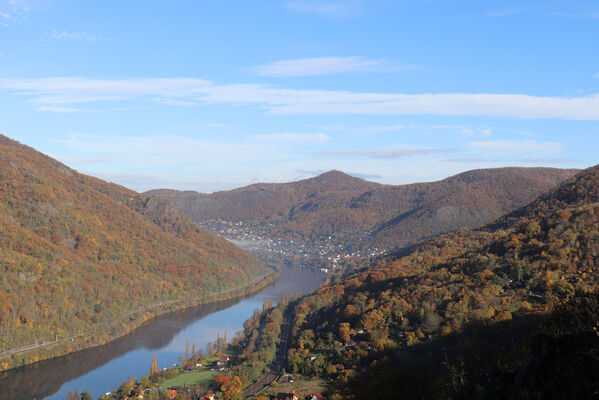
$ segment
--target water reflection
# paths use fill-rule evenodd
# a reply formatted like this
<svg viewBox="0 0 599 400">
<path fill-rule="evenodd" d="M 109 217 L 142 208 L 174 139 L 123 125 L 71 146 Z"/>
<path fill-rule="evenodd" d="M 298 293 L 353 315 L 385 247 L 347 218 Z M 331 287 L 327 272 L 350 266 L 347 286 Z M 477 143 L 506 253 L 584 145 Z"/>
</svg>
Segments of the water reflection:
<svg viewBox="0 0 599 400">
<path fill-rule="evenodd" d="M 282 267 L 281 279 L 258 294 L 216 304 L 204 305 L 194 308 L 158 317 L 146 323 L 131 333 L 109 344 L 91 349 L 87 349 L 64 357 L 40 362 L 35 365 L 14 370 L 0 374 L 0 398 L 5 399 L 57 399 L 64 400 L 68 391 L 77 391 L 88 390 L 94 398 L 108 391 L 112 391 L 128 377 L 146 375 L 149 369 L 152 355 L 158 353 L 159 367 L 171 366 L 184 352 L 187 340 L 196 343 L 197 348 L 205 347 L 208 342 L 214 341 L 219 330 L 222 334 L 226 328 L 231 338 L 236 330 L 241 329 L 243 321 L 250 316 L 254 308 L 260 308 L 265 297 L 277 300 L 282 292 L 310 292 L 319 286 L 325 275 L 313 270 L 288 267 Z"/>
</svg>

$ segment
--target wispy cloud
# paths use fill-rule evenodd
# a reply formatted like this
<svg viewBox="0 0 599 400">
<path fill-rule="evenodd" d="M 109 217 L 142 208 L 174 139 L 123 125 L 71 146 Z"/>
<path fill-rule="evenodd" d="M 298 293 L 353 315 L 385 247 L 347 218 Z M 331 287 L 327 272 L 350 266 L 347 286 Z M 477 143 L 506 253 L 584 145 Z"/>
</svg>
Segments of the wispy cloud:
<svg viewBox="0 0 599 400">
<path fill-rule="evenodd" d="M 23 0 L 0 0 L 0 26 L 8 26 L 13 25 L 19 22 L 24 18 L 25 18 L 29 10 L 27 3 Z"/>
<path fill-rule="evenodd" d="M 341 73 L 364 72 L 391 72 L 421 68 L 418 66 L 391 62 L 387 60 L 379 59 L 369 59 L 362 57 L 352 56 L 354 57 L 321 57 L 284 60 L 269 63 L 247 68 L 246 70 L 252 73 L 260 76 L 283 77 L 294 77 L 324 75 L 328 75 Z"/>
<path fill-rule="evenodd" d="M 499 141 L 478 141 L 467 143 L 471 147 L 477 149 L 495 152 L 507 153 L 511 154 L 516 153 L 527 153 L 531 152 L 535 153 L 552 154 L 560 152 L 563 147 L 563 143 L 553 142 L 538 142 L 535 140 L 529 140 L 513 141 L 501 140 Z"/>
<path fill-rule="evenodd" d="M 234 141 L 213 139 L 209 140 L 178 135 L 126 136 L 90 134 L 70 132 L 67 139 L 57 141 L 66 148 L 82 155 L 82 160 L 92 159 L 96 163 L 106 162 L 117 159 L 124 160 L 130 159 L 141 165 L 145 164 L 152 165 L 175 163 L 193 163 L 211 161 L 220 161 L 233 159 L 237 162 L 252 161 L 261 161 L 265 159 L 276 159 L 282 157 L 288 151 L 298 146 L 316 145 L 330 140 L 328 136 L 318 133 L 279 133 L 250 136 L 243 140 Z M 72 159 L 73 163 L 80 164 L 80 159 Z"/>
<path fill-rule="evenodd" d="M 289 11 L 296 14 L 309 15 L 313 15 L 328 19 L 343 20 L 362 15 L 363 9 L 360 2 L 356 0 L 346 0 L 344 1 L 291 1 L 284 4 L 284 7 Z"/>
<path fill-rule="evenodd" d="M 54 30 L 48 35 L 48 39 L 57 41 L 61 42 L 80 43 L 95 43 L 101 41 L 102 39 L 101 37 L 84 32 L 71 32 L 64 30 L 60 31 Z"/>
<path fill-rule="evenodd" d="M 510 165 L 521 165 L 523 164 L 540 166 L 545 165 L 570 165 L 584 162 L 583 160 L 572 158 L 550 158 L 546 157 L 536 158 L 505 158 L 507 159 L 493 158 L 465 157 L 463 158 L 450 158 L 442 160 L 443 162 L 452 163 L 475 164 L 496 164 L 500 163 Z"/>
<path fill-rule="evenodd" d="M 580 163 L 584 161 L 579 159 L 573 158 L 523 158 L 518 160 L 519 161 L 525 163 L 539 165 L 554 165 L 569 164 Z"/>
<path fill-rule="evenodd" d="M 454 153 L 460 151 L 456 149 L 446 148 L 418 148 L 410 146 L 400 147 L 402 148 L 388 149 L 364 150 L 334 151 L 318 152 L 313 154 L 320 156 L 343 157 L 363 157 L 375 159 L 392 159 L 439 153 Z"/>
<path fill-rule="evenodd" d="M 179 106 L 182 101 L 185 105 L 222 104 L 257 106 L 272 114 L 291 115 L 341 115 L 345 114 L 362 115 L 399 115 L 422 114 L 453 116 L 479 116 L 536 119 L 558 118 L 574 120 L 599 120 L 599 98 L 597 94 L 579 97 L 544 97 L 521 94 L 428 93 L 424 94 L 372 93 L 325 90 L 291 89 L 255 84 L 231 84 L 219 85 L 202 79 L 184 78 L 159 78 L 107 80 L 80 78 L 44 78 L 40 79 L 0 79 L 0 88 L 14 93 L 31 97 L 28 101 L 40 110 L 61 111 L 60 107 L 72 108 L 77 105 L 99 102 L 115 102 L 133 100 L 142 100 L 148 102 L 169 102 Z"/>
<path fill-rule="evenodd" d="M 182 162 L 195 160 L 200 154 L 205 161 L 206 158 L 215 159 L 234 154 L 238 160 L 258 159 L 257 154 L 268 149 L 263 145 L 254 144 L 247 142 L 233 142 L 199 139 L 177 135 L 129 136 L 102 135 L 70 133 L 68 139 L 59 141 L 67 148 L 84 153 L 110 155 L 105 157 L 112 158 L 119 155 L 136 154 L 138 160 L 142 160 L 146 157 L 152 160 L 162 160 L 166 162 L 177 161 Z"/>
<path fill-rule="evenodd" d="M 260 135 L 254 136 L 258 141 L 273 144 L 282 144 L 292 146 L 298 146 L 323 143 L 332 139 L 330 137 L 321 133 L 277 133 Z"/>
<path fill-rule="evenodd" d="M 361 132 L 355 136 L 369 136 L 381 133 L 397 132 L 402 131 L 447 131 L 450 133 L 456 133 L 464 137 L 478 136 L 485 137 L 492 135 L 492 130 L 488 128 L 474 127 L 470 127 L 462 125 L 422 125 L 410 124 L 406 125 L 398 124 L 394 124 L 390 125 L 386 125 L 368 126 L 356 129 Z"/>
</svg>

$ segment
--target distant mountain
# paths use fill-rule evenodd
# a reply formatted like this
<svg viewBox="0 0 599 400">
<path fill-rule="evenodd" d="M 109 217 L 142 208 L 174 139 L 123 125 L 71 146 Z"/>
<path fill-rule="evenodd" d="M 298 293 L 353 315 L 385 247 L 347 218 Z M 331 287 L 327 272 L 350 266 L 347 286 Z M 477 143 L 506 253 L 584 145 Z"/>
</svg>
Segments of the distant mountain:
<svg viewBox="0 0 599 400">
<path fill-rule="evenodd" d="M 578 171 L 547 168 L 499 168 L 466 172 L 437 182 L 402 185 L 384 185 L 356 178 L 339 171 L 331 171 L 316 177 L 295 182 L 279 184 L 256 184 L 234 190 L 207 194 L 166 190 L 156 190 L 145 193 L 152 197 L 167 198 L 197 223 L 210 227 L 216 221 L 243 222 L 274 238 L 318 241 L 330 236 L 335 244 L 341 244 L 350 249 L 382 247 L 391 249 L 402 248 L 438 234 L 460 229 L 481 226 L 529 202 L 539 195 L 574 175 Z"/>
<path fill-rule="evenodd" d="M 394 397 L 398 393 L 407 398 L 585 398 L 598 390 L 595 350 L 599 344 L 596 333 L 599 310 L 599 170 L 598 166 L 583 171 L 527 205 L 477 231 L 464 230 L 440 236 L 415 247 L 405 257 L 381 259 L 374 267 L 319 290 L 298 303 L 293 327 L 288 370 L 327 377 L 343 398 Z M 306 358 L 306 354 L 318 354 L 319 362 Z M 553 313 L 547 326 L 542 321 Z"/>
<path fill-rule="evenodd" d="M 267 269 L 253 256 L 197 226 L 166 199 L 144 196 L 120 186 L 78 173 L 53 159 L 0 135 L 0 351 L 42 340 L 67 337 L 75 333 L 84 332 L 142 305 L 148 305 L 161 300 L 177 299 L 211 293 L 241 286 L 266 273 Z"/>
</svg>

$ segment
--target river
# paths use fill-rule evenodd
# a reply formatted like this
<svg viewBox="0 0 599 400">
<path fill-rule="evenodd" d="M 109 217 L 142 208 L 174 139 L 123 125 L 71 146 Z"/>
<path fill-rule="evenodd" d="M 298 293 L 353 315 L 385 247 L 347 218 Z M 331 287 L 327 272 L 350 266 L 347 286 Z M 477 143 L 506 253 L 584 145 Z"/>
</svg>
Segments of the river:
<svg viewBox="0 0 599 400">
<path fill-rule="evenodd" d="M 252 314 L 254 309 L 261 308 L 264 298 L 271 298 L 276 303 L 283 292 L 301 293 L 306 294 L 316 289 L 325 277 L 323 273 L 312 269 L 281 266 L 281 278 L 274 284 L 253 295 L 243 298 L 214 304 L 199 306 L 195 308 L 160 316 L 147 322 L 135 331 L 106 345 L 77 352 L 67 356 L 45 361 L 26 367 L 0 373 L 0 399 L 30 400 L 53 399 L 65 400 L 68 392 L 88 390 L 94 399 L 105 393 L 114 391 L 128 377 L 140 377 L 147 374 L 150 368 L 152 356 L 157 353 L 159 368 L 172 366 L 185 352 L 186 342 L 195 343 L 196 349 L 203 348 L 210 342 L 214 342 L 219 331 L 223 336 L 225 328 L 230 339 L 235 332 L 242 329 L 243 322 Z"/>
</svg>

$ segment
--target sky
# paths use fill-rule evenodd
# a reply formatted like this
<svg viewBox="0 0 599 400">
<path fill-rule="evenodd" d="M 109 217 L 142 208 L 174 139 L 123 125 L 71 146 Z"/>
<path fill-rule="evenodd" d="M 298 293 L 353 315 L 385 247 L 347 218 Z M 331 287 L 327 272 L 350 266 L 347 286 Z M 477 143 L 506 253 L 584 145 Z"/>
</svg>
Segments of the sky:
<svg viewBox="0 0 599 400">
<path fill-rule="evenodd" d="M 334 168 L 378 183 L 397 184 L 437 180 L 471 169 L 509 166 L 586 168 L 599 162 L 599 2 L 591 1 L 323 0 L 239 1 L 181 0 L 0 0 L 0 133 L 56 158 L 76 170 L 140 191 L 159 188 L 213 192 L 260 182 L 284 182 L 308 178 Z"/>
</svg>

